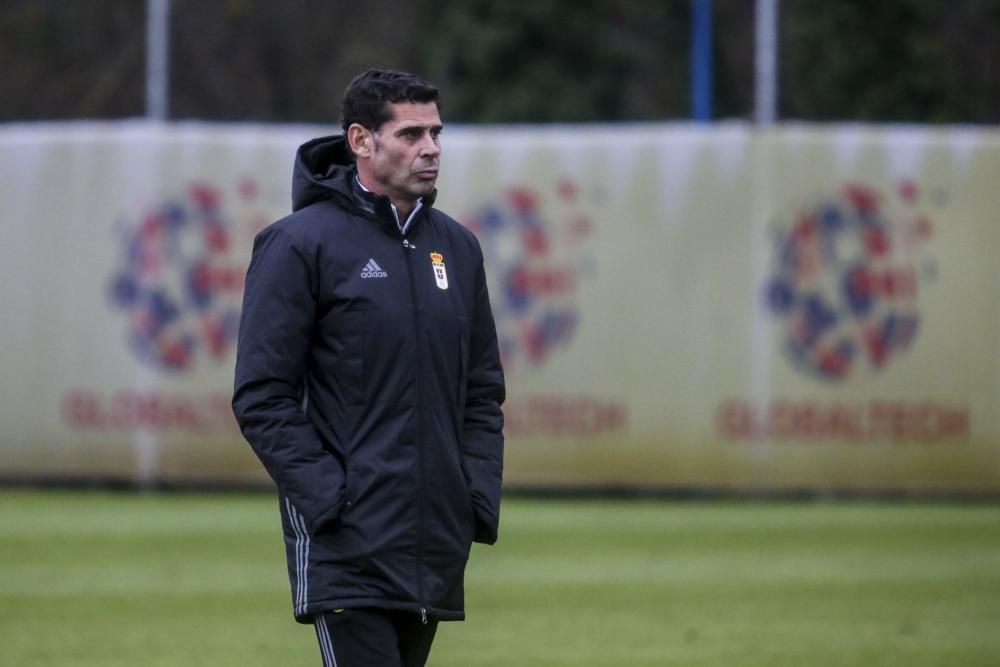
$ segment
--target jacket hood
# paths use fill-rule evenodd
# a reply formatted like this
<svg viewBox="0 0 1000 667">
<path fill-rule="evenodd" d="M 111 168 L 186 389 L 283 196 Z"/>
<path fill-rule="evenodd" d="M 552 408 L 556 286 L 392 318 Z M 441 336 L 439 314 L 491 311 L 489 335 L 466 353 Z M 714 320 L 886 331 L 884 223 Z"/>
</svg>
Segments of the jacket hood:
<svg viewBox="0 0 1000 667">
<path fill-rule="evenodd" d="M 359 187 L 356 177 L 357 171 L 352 154 L 343 135 L 332 135 L 313 139 L 301 145 L 297 151 L 292 178 L 292 210 L 297 211 L 322 199 L 335 198 L 348 207 L 358 208 L 377 217 L 392 216 L 389 197 L 368 192 Z M 436 197 L 436 190 L 422 198 L 424 209 L 430 209 Z"/>
<path fill-rule="evenodd" d="M 353 157 L 342 135 L 315 138 L 301 145 L 297 152 L 293 170 L 292 185 L 292 210 L 296 211 L 322 199 L 339 196 L 351 200 L 351 184 L 356 170 Z"/>
</svg>

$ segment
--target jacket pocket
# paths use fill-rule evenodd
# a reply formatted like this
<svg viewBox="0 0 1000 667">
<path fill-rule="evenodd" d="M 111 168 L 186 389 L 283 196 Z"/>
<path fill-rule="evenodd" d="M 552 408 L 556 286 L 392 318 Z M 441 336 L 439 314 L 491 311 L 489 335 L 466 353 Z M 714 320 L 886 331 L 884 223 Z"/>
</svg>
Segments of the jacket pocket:
<svg viewBox="0 0 1000 667">
<path fill-rule="evenodd" d="M 344 499 L 342 505 L 342 515 L 349 512 L 360 502 L 364 500 L 368 492 L 371 479 L 375 472 L 368 464 L 362 463 L 349 462 L 346 468 L 346 482 Z"/>
</svg>

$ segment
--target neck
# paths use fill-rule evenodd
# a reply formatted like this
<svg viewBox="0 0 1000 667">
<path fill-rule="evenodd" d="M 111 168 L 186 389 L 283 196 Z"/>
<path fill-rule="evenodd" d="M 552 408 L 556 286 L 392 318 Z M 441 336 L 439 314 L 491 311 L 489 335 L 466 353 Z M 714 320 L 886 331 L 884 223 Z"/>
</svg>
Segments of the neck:
<svg viewBox="0 0 1000 667">
<path fill-rule="evenodd" d="M 403 224 L 409 216 L 415 205 L 414 201 L 403 199 L 395 199 L 381 191 L 379 187 L 371 187 L 363 174 L 359 171 L 357 175 L 358 182 L 364 190 L 373 194 L 388 196 L 392 204 L 395 208 L 399 224 Z"/>
<path fill-rule="evenodd" d="M 391 201 L 395 207 L 400 226 L 405 223 L 414 207 L 414 202 L 404 201 Z"/>
</svg>

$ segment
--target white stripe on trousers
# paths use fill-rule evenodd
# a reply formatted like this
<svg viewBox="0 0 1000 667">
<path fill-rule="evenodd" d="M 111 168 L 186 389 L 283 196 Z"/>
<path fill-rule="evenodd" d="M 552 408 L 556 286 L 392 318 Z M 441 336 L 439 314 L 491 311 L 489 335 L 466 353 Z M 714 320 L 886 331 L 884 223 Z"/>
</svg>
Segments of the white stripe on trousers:
<svg viewBox="0 0 1000 667">
<path fill-rule="evenodd" d="M 325 614 L 321 613 L 314 618 L 314 624 L 324 660 L 324 667 L 337 667 L 337 662 L 334 654 L 332 641 L 326 621 Z"/>
<path fill-rule="evenodd" d="M 296 614 L 301 615 L 305 614 L 306 607 L 308 600 L 308 567 L 310 540 L 304 519 L 286 497 L 285 502 L 289 520 L 296 535 L 295 553 L 296 559 L 296 579 L 295 608 Z"/>
</svg>

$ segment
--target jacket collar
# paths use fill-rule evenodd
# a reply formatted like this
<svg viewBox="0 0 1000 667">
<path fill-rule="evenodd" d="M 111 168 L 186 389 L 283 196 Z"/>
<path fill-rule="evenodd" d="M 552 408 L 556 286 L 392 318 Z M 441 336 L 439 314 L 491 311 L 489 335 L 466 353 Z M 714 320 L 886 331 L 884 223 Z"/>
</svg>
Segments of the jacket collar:
<svg viewBox="0 0 1000 667">
<path fill-rule="evenodd" d="M 374 193 L 367 189 L 360 181 L 355 167 L 351 179 L 351 190 L 355 203 L 364 211 L 380 220 L 388 219 L 392 221 L 400 232 L 405 236 L 413 228 L 419 218 L 420 212 L 425 208 L 430 208 L 436 196 L 436 190 L 425 196 L 418 199 L 406 220 L 400 220 L 396 209 L 387 196 Z"/>
</svg>

